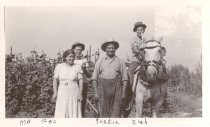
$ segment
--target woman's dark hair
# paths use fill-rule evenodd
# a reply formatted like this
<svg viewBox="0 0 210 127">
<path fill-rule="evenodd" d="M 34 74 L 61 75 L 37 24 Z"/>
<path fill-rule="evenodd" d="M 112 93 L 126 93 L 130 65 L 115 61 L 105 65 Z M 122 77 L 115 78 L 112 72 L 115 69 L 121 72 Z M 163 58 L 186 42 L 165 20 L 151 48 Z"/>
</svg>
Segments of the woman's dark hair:
<svg viewBox="0 0 210 127">
<path fill-rule="evenodd" d="M 71 49 L 66 50 L 63 54 L 63 60 L 65 63 L 66 59 L 65 59 L 69 54 L 73 54 L 75 57 L 75 52 Z"/>
</svg>

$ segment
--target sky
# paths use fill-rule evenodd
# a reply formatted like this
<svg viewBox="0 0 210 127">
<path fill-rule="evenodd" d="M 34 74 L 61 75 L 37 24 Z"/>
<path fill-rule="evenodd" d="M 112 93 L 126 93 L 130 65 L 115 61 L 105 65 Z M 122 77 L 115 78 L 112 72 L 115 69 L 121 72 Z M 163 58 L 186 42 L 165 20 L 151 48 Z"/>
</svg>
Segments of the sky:
<svg viewBox="0 0 210 127">
<path fill-rule="evenodd" d="M 201 8 L 198 6 L 189 5 L 163 6 L 137 6 L 76 6 L 54 7 L 5 7 L 5 48 L 6 54 L 10 53 L 10 47 L 13 46 L 13 53 L 18 53 L 22 52 L 24 57 L 30 55 L 30 51 L 36 49 L 40 54 L 43 50 L 49 57 L 56 58 L 59 50 L 64 51 L 69 48 L 70 48 L 73 43 L 78 41 L 84 43 L 87 50 L 91 44 L 92 48 L 92 52 L 93 52 L 100 48 L 105 39 L 109 38 L 113 38 L 120 43 L 120 47 L 117 51 L 116 54 L 125 61 L 131 54 L 130 41 L 137 35 L 132 30 L 135 22 L 140 21 L 144 22 L 147 26 L 145 36 L 152 36 L 157 34 L 164 37 L 162 44 L 166 49 L 167 51 L 165 58 L 167 62 L 167 66 L 174 64 L 181 64 L 188 67 L 193 70 L 196 64 L 201 60 L 202 46 L 201 17 Z M 100 50 L 101 55 L 104 55 L 104 52 Z M 86 50 L 82 53 L 86 54 Z"/>
</svg>

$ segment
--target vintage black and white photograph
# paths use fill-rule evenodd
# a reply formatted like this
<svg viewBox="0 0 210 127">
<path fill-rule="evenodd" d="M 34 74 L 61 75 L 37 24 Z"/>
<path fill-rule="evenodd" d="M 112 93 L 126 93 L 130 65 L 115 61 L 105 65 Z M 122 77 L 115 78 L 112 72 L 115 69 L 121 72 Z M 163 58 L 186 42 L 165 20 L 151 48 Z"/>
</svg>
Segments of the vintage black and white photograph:
<svg viewBox="0 0 210 127">
<path fill-rule="evenodd" d="M 4 13 L 5 56 L 5 118 L 202 118 L 203 114 L 202 105 L 202 30 L 202 10 L 201 6 L 190 4 L 189 5 L 181 4 L 167 6 L 143 5 L 140 4 L 135 6 L 58 6 L 4 6 Z"/>
</svg>

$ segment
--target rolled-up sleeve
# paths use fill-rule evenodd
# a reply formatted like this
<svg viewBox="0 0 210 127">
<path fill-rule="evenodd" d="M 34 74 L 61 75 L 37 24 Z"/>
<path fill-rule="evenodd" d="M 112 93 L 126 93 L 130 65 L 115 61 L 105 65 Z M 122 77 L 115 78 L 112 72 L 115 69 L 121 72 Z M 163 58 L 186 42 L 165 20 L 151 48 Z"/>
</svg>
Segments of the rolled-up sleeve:
<svg viewBox="0 0 210 127">
<path fill-rule="evenodd" d="M 128 76 L 125 63 L 122 61 L 121 62 L 121 69 L 122 77 L 122 81 L 128 81 Z"/>
<path fill-rule="evenodd" d="M 138 42 L 135 40 L 133 40 L 129 43 L 131 43 L 131 47 L 133 50 L 134 47 L 138 47 Z"/>
<path fill-rule="evenodd" d="M 139 52 L 139 42 L 138 44 L 137 40 L 133 40 L 132 42 L 131 40 L 131 47 L 132 51 L 134 54 L 138 54 Z"/>
<path fill-rule="evenodd" d="M 102 60 L 98 60 L 96 63 L 93 73 L 91 77 L 91 80 L 98 80 L 99 75 L 99 71 L 100 61 Z"/>
</svg>

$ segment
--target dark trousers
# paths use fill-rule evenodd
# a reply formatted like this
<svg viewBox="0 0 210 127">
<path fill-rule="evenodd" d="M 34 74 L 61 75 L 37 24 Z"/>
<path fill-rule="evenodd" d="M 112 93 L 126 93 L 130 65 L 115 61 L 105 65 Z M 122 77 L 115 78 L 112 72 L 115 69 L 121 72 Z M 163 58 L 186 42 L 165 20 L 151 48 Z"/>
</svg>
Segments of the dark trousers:
<svg viewBox="0 0 210 127">
<path fill-rule="evenodd" d="M 122 98 L 121 99 L 122 93 L 122 85 L 120 79 L 121 78 L 108 79 L 104 79 L 100 78 L 98 84 L 99 99 L 100 109 L 100 117 L 105 118 L 103 117 L 110 118 L 110 117 L 114 118 L 118 117 L 118 119 L 121 115 L 120 110 L 121 110 L 121 106 Z"/>
<path fill-rule="evenodd" d="M 124 117 L 128 117 L 132 109 L 133 97 L 132 87 L 134 78 L 134 73 L 136 69 L 140 64 L 139 62 L 135 61 L 134 61 L 130 63 L 128 70 L 129 84 L 127 89 L 127 93 L 126 104 L 128 104 L 124 107 L 127 107 L 125 111 L 124 109 L 123 116 Z"/>
<path fill-rule="evenodd" d="M 129 83 L 129 84 L 131 87 L 132 88 L 134 77 L 134 73 L 136 69 L 140 64 L 140 63 L 136 61 L 132 61 L 134 62 L 131 62 L 128 69 Z"/>
</svg>

